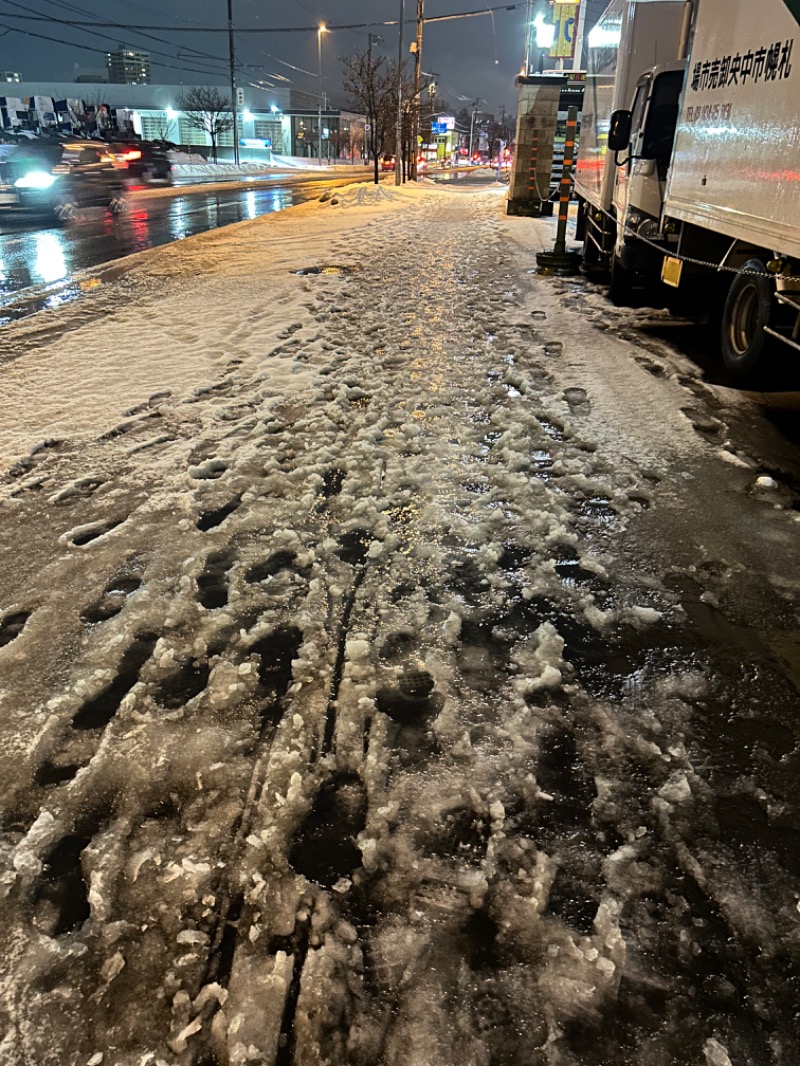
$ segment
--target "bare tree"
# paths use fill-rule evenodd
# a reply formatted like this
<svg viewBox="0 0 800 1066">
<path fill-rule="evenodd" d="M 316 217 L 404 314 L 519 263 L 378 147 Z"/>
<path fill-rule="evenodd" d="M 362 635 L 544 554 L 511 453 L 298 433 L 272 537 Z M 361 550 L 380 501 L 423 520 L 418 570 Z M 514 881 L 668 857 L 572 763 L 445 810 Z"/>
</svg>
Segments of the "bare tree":
<svg viewBox="0 0 800 1066">
<path fill-rule="evenodd" d="M 396 97 L 397 71 L 384 56 L 375 55 L 369 50 L 343 58 L 343 87 L 352 96 L 354 109 L 362 111 L 367 118 L 366 143 L 367 155 L 373 158 L 375 184 L 379 179 L 378 160 L 391 126 L 393 111 L 396 112 Z"/>
<path fill-rule="evenodd" d="M 178 98 L 178 105 L 189 125 L 204 132 L 210 137 L 213 161 L 217 163 L 217 148 L 219 137 L 233 128 L 233 115 L 230 99 L 224 96 L 217 88 L 197 86 L 188 90 Z"/>
</svg>

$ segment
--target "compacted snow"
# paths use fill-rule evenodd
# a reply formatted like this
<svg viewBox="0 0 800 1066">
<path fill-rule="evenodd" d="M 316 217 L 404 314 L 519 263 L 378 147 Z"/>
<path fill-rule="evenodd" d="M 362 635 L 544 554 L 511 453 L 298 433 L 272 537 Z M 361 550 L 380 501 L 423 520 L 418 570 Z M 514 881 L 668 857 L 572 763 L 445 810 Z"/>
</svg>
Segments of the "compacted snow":
<svg viewBox="0 0 800 1066">
<path fill-rule="evenodd" d="M 536 277 L 534 252 L 551 239 L 548 224 L 503 217 L 503 190 L 453 190 L 358 185 L 306 206 L 139 255 L 111 285 L 87 274 L 83 300 L 3 329 L 0 368 L 0 681 L 3 929 L 0 1059 L 5 1066 L 239 1066 L 246 1063 L 346 1066 L 796 1066 L 800 964 L 797 671 L 797 522 L 783 487 L 708 414 L 707 397 L 682 379 L 679 356 L 634 347 L 630 324 L 588 284 Z"/>
</svg>

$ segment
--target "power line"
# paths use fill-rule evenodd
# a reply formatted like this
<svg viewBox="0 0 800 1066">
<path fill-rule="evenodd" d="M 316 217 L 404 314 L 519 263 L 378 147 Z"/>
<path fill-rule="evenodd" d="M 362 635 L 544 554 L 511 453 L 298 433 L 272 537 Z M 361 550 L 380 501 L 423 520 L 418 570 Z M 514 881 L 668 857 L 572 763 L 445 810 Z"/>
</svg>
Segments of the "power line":
<svg viewBox="0 0 800 1066">
<path fill-rule="evenodd" d="M 74 20 L 45 15 L 35 15 L 36 19 L 42 18 L 46 21 L 58 23 L 59 26 L 65 26 L 71 29 L 77 29 L 77 24 Z M 225 62 L 218 56 L 192 48 L 187 48 L 186 51 L 192 51 L 201 59 L 207 59 L 213 62 Z M 73 4 L 61 3 L 56 0 L 45 0 L 45 2 L 67 10 L 79 11 L 84 14 L 91 14 Z M 103 41 L 115 41 L 116 38 L 106 33 L 99 33 L 95 30 L 82 30 Z M 167 59 L 174 59 L 173 52 L 163 52 L 156 48 L 148 46 L 150 54 L 163 56 Z M 23 11 L 29 11 L 27 6 L 12 0 L 3 0 L 3 2 L 9 4 L 13 7 L 19 7 Z M 145 37 L 164 45 L 169 45 L 170 42 L 149 34 L 141 34 Z M 215 74 L 215 70 L 195 68 L 194 74 Z M 12 12 L 0 12 L 0 16 L 7 18 L 21 18 Z M 29 31 L 12 29 L 10 27 L 12 33 L 28 33 L 33 36 Z M 60 42 L 60 44 L 67 44 L 71 47 L 84 47 L 78 44 L 74 45 L 68 42 Z M 98 25 L 92 21 L 91 26 Z M 165 63 L 161 66 L 170 66 Z"/>
<path fill-rule="evenodd" d="M 227 33 L 228 27 L 171 26 L 73 20 L 69 20 L 68 25 L 79 27 L 91 26 L 124 30 L 132 32 L 151 30 L 162 32 Z M 443 15 L 425 17 L 423 21 L 427 24 L 475 17 L 490 16 L 497 12 L 507 12 L 514 11 L 525 6 L 524 2 L 491 6 L 487 6 L 480 9 Z M 260 34 L 317 33 L 318 27 L 300 26 L 302 27 L 240 27 L 236 29 L 236 34 Z M 398 19 L 349 24 L 329 24 L 326 29 L 333 31 L 368 29 L 374 27 L 391 27 L 399 25 Z M 52 21 L 46 16 L 19 15 L 3 13 L 5 17 L 17 18 L 32 21 Z M 405 22 L 416 23 L 416 19 L 409 19 Z"/>
<path fill-rule="evenodd" d="M 80 51 L 84 51 L 107 56 L 109 50 L 70 42 L 65 42 L 62 38 L 58 38 L 28 30 L 21 30 L 15 27 L 8 26 L 0 20 L 0 27 L 10 33 L 18 33 L 30 37 L 63 45 L 67 45 L 71 48 Z M 181 72 L 199 73 L 197 74 L 220 76 L 220 71 L 203 70 L 185 65 L 178 67 L 169 64 L 162 63 L 158 65 Z M 0 13 L 0 18 L 7 17 Z"/>
</svg>

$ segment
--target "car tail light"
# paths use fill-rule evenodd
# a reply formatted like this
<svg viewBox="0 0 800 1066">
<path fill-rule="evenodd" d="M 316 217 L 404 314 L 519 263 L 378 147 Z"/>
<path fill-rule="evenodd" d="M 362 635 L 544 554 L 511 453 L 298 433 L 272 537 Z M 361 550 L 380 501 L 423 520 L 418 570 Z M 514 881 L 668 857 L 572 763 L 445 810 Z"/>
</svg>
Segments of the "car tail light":
<svg viewBox="0 0 800 1066">
<path fill-rule="evenodd" d="M 142 157 L 142 153 L 140 150 L 132 149 L 120 154 L 119 158 L 124 161 L 128 162 L 140 159 Z"/>
</svg>

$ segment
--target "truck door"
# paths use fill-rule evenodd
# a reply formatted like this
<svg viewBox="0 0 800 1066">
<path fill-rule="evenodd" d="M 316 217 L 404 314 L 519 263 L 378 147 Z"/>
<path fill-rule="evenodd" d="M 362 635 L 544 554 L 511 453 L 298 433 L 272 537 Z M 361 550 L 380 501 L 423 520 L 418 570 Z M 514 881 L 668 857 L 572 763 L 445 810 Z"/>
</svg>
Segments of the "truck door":
<svg viewBox="0 0 800 1066">
<path fill-rule="evenodd" d="M 637 84 L 631 109 L 631 137 L 626 157 L 617 165 L 613 200 L 618 220 L 625 219 L 631 194 L 630 184 L 636 162 L 639 156 L 639 149 L 642 133 L 646 102 L 650 91 L 651 77 L 649 74 L 642 77 Z"/>
<path fill-rule="evenodd" d="M 632 111 L 630 149 L 623 166 L 618 167 L 614 201 L 618 219 L 625 224 L 618 229 L 617 255 L 622 244 L 635 240 L 634 233 L 643 232 L 650 238 L 657 234 L 666 190 L 666 183 L 671 160 L 679 112 L 679 105 L 685 74 L 683 64 L 642 77 L 638 83 Z"/>
</svg>

